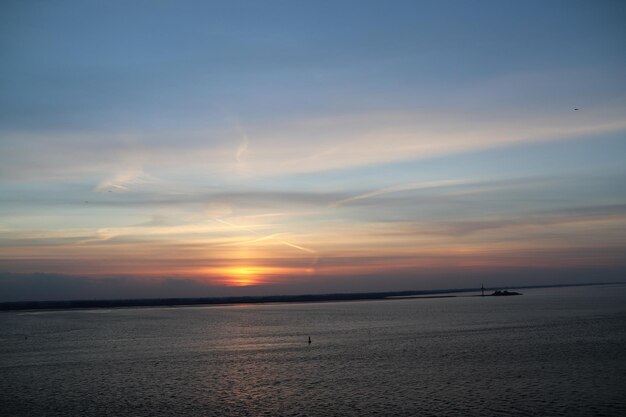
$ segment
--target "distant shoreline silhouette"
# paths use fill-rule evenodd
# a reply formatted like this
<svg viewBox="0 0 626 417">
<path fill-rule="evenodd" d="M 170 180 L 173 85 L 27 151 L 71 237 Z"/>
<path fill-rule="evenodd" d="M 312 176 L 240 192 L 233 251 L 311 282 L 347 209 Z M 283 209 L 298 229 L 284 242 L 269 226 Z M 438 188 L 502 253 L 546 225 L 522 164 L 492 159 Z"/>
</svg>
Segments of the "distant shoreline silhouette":
<svg viewBox="0 0 626 417">
<path fill-rule="evenodd" d="M 388 292 L 316 294 L 292 295 L 217 297 L 187 298 L 148 299 L 82 300 L 52 301 L 36 301 L 6 302 L 0 303 L 0 311 L 31 310 L 56 310 L 79 309 L 108 308 L 153 307 L 169 307 L 213 305 L 253 304 L 276 303 L 298 303 L 321 302 L 384 300 L 415 298 L 446 298 L 459 297 L 452 293 L 460 293 L 481 292 L 481 288 L 462 288 L 460 289 L 448 289 Z M 507 292 L 510 294 L 493 294 L 484 296 L 511 295 L 518 295 L 506 290 L 515 289 L 547 288 L 566 287 L 595 286 L 617 284 L 622 284 L 622 282 L 610 282 L 606 283 L 564 284 L 508 287 L 499 291 Z"/>
</svg>

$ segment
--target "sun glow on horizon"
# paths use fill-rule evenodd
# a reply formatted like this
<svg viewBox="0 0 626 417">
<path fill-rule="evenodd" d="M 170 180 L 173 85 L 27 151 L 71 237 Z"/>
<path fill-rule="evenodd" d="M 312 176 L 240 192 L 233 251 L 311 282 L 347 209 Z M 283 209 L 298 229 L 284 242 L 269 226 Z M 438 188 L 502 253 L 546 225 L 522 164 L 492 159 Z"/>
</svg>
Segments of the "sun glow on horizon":
<svg viewBox="0 0 626 417">
<path fill-rule="evenodd" d="M 289 268 L 262 266 L 255 266 L 240 265 L 220 268 L 213 268 L 209 271 L 204 271 L 215 277 L 220 276 L 218 280 L 212 279 L 213 282 L 219 281 L 219 284 L 227 286 L 249 286 L 275 283 L 282 280 L 283 276 L 294 272 Z"/>
<path fill-rule="evenodd" d="M 263 272 L 258 268 L 243 266 L 239 266 L 235 267 L 227 268 L 225 271 L 229 278 L 229 281 L 227 281 L 226 285 L 231 286 L 247 286 L 254 285 L 259 283 L 259 275 Z"/>
</svg>

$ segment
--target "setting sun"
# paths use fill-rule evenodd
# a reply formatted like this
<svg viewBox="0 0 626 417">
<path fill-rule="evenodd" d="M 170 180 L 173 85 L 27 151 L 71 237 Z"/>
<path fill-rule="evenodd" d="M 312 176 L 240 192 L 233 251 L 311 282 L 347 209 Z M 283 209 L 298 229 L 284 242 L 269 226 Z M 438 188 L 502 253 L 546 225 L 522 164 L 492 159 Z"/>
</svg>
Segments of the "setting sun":
<svg viewBox="0 0 626 417">
<path fill-rule="evenodd" d="M 227 285 L 236 286 L 245 286 L 254 285 L 259 283 L 259 277 L 262 273 L 263 268 L 259 268 L 243 266 L 244 267 L 236 267 L 228 268 L 224 271 L 228 277 Z"/>
</svg>

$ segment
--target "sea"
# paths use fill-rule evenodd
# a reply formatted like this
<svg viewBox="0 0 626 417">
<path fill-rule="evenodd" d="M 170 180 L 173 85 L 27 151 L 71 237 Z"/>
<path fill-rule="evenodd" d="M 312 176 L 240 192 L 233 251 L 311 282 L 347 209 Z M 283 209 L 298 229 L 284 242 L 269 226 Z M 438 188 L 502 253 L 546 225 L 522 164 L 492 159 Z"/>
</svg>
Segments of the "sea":
<svg viewBox="0 0 626 417">
<path fill-rule="evenodd" d="M 459 296 L 444 298 L 415 298 L 366 301 L 247 305 L 0 312 L 0 416 L 20 416 L 516 416 L 626 416 L 626 285 L 613 285 L 525 289 L 522 296 L 500 297 Z"/>
</svg>

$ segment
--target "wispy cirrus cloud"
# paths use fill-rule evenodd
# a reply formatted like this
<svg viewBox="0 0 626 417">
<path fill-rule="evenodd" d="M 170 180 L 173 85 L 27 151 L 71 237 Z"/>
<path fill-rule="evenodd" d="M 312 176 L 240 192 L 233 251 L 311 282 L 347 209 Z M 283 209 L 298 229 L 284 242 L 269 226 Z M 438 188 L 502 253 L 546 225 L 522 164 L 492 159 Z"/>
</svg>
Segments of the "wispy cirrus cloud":
<svg viewBox="0 0 626 417">
<path fill-rule="evenodd" d="M 155 178 L 146 174 L 142 169 L 131 169 L 118 173 L 111 177 L 103 180 L 97 184 L 93 191 L 99 192 L 116 191 L 122 191 L 126 192 L 131 190 L 134 186 L 138 186 L 155 182 Z"/>
<path fill-rule="evenodd" d="M 440 189 L 446 187 L 463 185 L 475 182 L 468 179 L 450 179 L 448 180 L 442 180 L 418 182 L 393 185 L 388 187 L 382 188 L 330 203 L 329 207 L 336 207 L 346 205 L 356 201 L 363 200 L 388 194 L 406 191 L 412 191 L 434 189 Z"/>
<path fill-rule="evenodd" d="M 100 175 L 118 171 L 122 181 L 130 161 L 140 160 L 145 176 L 157 171 L 166 179 L 183 176 L 197 178 L 199 174 L 211 179 L 251 172 L 260 176 L 277 176 L 348 169 L 411 160 L 420 160 L 446 155 L 513 146 L 519 144 L 568 140 L 595 136 L 626 130 L 626 110 L 616 105 L 586 109 L 582 112 L 574 112 L 569 108 L 558 111 L 549 108 L 545 113 L 524 112 L 517 115 L 513 109 L 494 115 L 487 111 L 456 108 L 423 112 L 408 109 L 349 113 L 277 121 L 270 126 L 251 124 L 243 134 L 239 134 L 239 142 L 233 152 L 232 130 L 190 129 L 165 132 L 147 131 L 132 134 L 124 133 L 43 134 L 33 133 L 5 134 L 0 173 L 6 179 L 31 179 L 70 178 L 77 175 Z M 254 146 L 250 145 L 249 132 L 254 135 Z M 31 153 L 32 146 L 37 146 L 42 152 Z M 112 176 L 102 180 L 114 182 L 116 178 Z M 172 137 L 179 138 L 174 144 Z"/>
<path fill-rule="evenodd" d="M 232 227 L 236 229 L 243 230 L 249 233 L 259 236 L 259 238 L 242 242 L 240 244 L 246 244 L 255 243 L 268 240 L 275 240 L 279 243 L 286 246 L 311 254 L 316 256 L 316 252 L 312 249 L 301 246 L 288 241 L 281 237 L 286 233 L 277 233 L 264 235 L 248 227 L 237 225 L 223 219 L 217 218 L 212 219 L 226 225 Z"/>
</svg>

